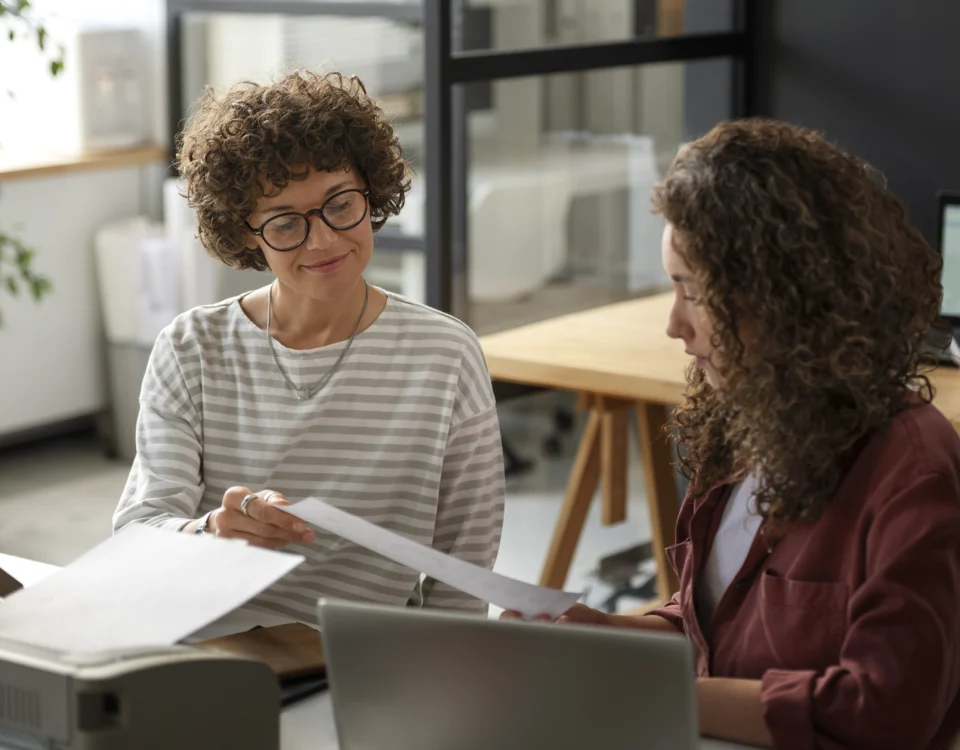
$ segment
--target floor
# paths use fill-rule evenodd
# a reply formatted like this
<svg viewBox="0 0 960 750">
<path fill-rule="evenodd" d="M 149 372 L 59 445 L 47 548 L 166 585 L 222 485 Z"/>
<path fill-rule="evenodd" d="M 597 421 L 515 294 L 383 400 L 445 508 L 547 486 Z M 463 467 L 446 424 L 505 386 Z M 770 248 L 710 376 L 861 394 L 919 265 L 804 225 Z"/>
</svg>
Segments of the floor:
<svg viewBox="0 0 960 750">
<path fill-rule="evenodd" d="M 99 442 L 91 436 L 78 435 L 0 451 L 0 475 L 3 479 L 0 500 L 0 552 L 63 565 L 109 536 L 111 516 L 125 482 L 129 465 L 105 458 Z M 519 454 L 536 462 L 530 471 L 508 478 L 506 508 L 501 547 L 495 570 L 524 581 L 537 582 L 563 498 L 564 489 L 576 447 L 578 426 L 562 437 L 560 456 L 545 456 L 541 445 L 553 430 L 553 407 L 573 405 L 569 398 L 548 393 L 512 400 L 500 408 L 503 436 Z M 627 522 L 612 527 L 601 526 L 598 501 L 593 504 L 565 588 L 580 591 L 597 585 L 593 574 L 601 557 L 648 540 L 650 535 L 637 450 L 631 451 L 630 498 Z"/>
</svg>

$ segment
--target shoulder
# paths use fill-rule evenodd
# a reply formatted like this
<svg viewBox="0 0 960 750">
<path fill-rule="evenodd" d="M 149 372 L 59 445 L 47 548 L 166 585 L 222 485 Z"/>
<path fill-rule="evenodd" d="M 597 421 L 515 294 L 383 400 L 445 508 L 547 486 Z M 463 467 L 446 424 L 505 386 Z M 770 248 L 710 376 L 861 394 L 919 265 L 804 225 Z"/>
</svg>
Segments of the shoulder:
<svg viewBox="0 0 960 750">
<path fill-rule="evenodd" d="M 442 368 L 452 377 L 448 382 L 456 389 L 453 418 L 457 423 L 495 408 L 495 400 L 491 381 L 479 340 L 471 328 L 455 317 L 397 295 L 389 294 L 388 307 L 392 306 L 390 320 L 395 329 L 396 345 L 407 350 L 427 354 L 432 358 L 439 356 L 445 363 Z"/>
<path fill-rule="evenodd" d="M 852 468 L 847 486 L 852 493 L 863 492 L 866 506 L 878 511 L 901 498 L 910 495 L 909 503 L 918 508 L 930 505 L 945 505 L 960 513 L 960 437 L 948 419 L 933 404 L 919 404 L 905 409 L 865 447 Z"/>
<path fill-rule="evenodd" d="M 479 340 L 473 330 L 465 323 L 453 316 L 396 294 L 388 293 L 388 306 L 390 310 L 390 320 L 396 327 L 399 334 L 405 338 L 425 342 L 434 347 L 446 347 L 454 351 L 482 356 Z"/>
<path fill-rule="evenodd" d="M 877 438 L 878 462 L 905 469 L 908 475 L 921 476 L 932 474 L 943 474 L 960 478 L 960 437 L 954 427 L 934 404 L 925 403 L 912 406 L 901 412 Z"/>
<path fill-rule="evenodd" d="M 243 323 L 238 317 L 244 316 L 238 303 L 239 297 L 233 297 L 217 303 L 196 307 L 180 314 L 160 333 L 153 349 L 152 360 L 158 365 L 173 361 L 185 372 L 199 366 L 202 361 L 219 356 L 229 345 L 230 340 L 241 335 Z M 254 325 L 247 320 L 249 327 Z"/>
<path fill-rule="evenodd" d="M 195 307 L 177 316 L 160 334 L 160 340 L 165 341 L 175 352 L 187 352 L 212 345 L 221 346 L 224 338 L 236 332 L 237 326 L 236 316 L 239 312 L 239 297 L 233 297 L 217 303 Z"/>
</svg>

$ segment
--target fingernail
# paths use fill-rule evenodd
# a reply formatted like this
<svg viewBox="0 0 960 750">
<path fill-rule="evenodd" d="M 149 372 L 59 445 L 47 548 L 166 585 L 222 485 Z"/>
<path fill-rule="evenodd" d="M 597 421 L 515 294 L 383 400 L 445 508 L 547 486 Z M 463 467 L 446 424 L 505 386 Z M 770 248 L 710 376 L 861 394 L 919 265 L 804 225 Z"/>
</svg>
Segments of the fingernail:
<svg viewBox="0 0 960 750">
<path fill-rule="evenodd" d="M 295 532 L 303 534 L 306 530 L 306 525 L 302 523 L 297 523 L 299 524 L 295 524 Z"/>
<path fill-rule="evenodd" d="M 312 530 L 309 530 L 304 533 L 303 533 L 301 538 L 305 541 L 312 541 L 314 536 Z"/>
</svg>

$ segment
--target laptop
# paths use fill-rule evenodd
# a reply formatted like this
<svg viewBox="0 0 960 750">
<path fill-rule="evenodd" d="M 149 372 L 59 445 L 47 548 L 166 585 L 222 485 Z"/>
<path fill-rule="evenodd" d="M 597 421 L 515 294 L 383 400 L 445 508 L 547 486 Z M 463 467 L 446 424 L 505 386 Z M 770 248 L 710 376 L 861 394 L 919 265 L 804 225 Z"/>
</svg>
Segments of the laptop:
<svg viewBox="0 0 960 750">
<path fill-rule="evenodd" d="M 938 246 L 943 262 L 941 281 L 943 289 L 941 308 L 941 317 L 947 325 L 947 332 L 952 332 L 954 341 L 960 339 L 960 192 L 943 192 L 938 195 L 938 215 L 939 219 Z M 948 362 L 955 361 L 948 348 L 945 352 L 942 341 L 937 347 L 941 352 L 941 361 Z M 958 352 L 954 349 L 954 356 Z"/>
<path fill-rule="evenodd" d="M 441 611 L 391 607 L 321 600 L 318 608 L 340 750 L 469 750 L 602 747 L 606 750 L 636 750 L 640 748 L 695 750 L 699 745 L 693 654 L 687 638 L 652 632 L 516 621 L 500 621 Z"/>
</svg>

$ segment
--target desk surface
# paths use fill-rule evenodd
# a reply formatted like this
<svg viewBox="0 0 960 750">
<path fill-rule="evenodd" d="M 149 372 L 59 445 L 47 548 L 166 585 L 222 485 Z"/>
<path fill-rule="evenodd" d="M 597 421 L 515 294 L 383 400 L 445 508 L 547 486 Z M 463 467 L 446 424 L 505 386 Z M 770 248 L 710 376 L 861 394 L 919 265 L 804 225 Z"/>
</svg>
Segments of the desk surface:
<svg viewBox="0 0 960 750">
<path fill-rule="evenodd" d="M 668 338 L 665 331 L 673 294 L 669 293 L 612 304 L 481 337 L 481 342 L 492 378 L 499 380 L 578 391 L 585 391 L 634 400 L 670 404 L 680 403 L 685 389 L 685 371 L 690 362 L 682 343 Z M 954 368 L 943 366 L 930 375 L 937 392 L 935 403 L 960 432 L 960 373 Z"/>
<path fill-rule="evenodd" d="M 665 331 L 672 294 L 661 295 L 626 301 L 567 315 L 482 337 L 481 342 L 492 378 L 500 380 L 597 393 L 624 398 L 664 403 L 677 403 L 682 397 L 685 386 L 684 371 L 690 361 L 681 342 L 667 338 Z"/>
<path fill-rule="evenodd" d="M 338 750 L 338 746 L 330 696 L 328 692 L 304 701 L 283 711 L 281 715 L 281 750 Z M 0 553 L 0 567 L 27 587 L 57 570 L 55 566 Z M 229 616 L 210 627 L 216 630 L 216 635 L 248 629 L 254 624 L 271 625 L 271 620 L 252 624 L 250 617 L 256 617 L 255 613 L 243 612 L 235 617 Z M 737 750 L 743 746 L 711 740 L 703 739 L 700 746 L 701 750 Z"/>
</svg>

